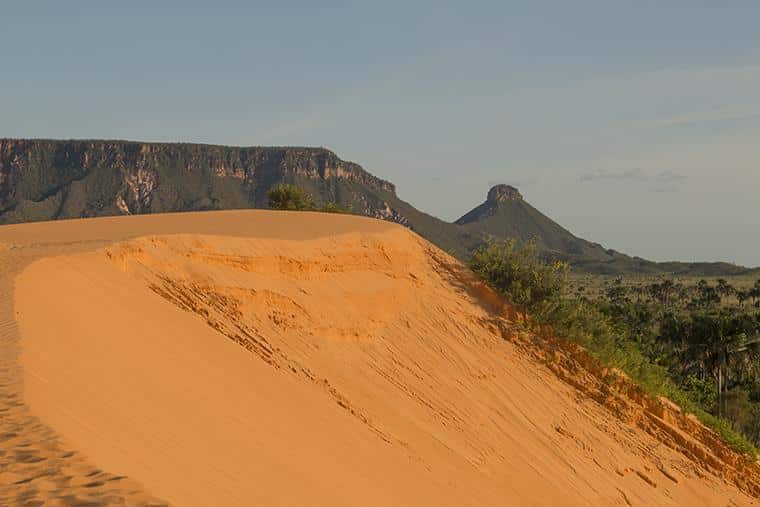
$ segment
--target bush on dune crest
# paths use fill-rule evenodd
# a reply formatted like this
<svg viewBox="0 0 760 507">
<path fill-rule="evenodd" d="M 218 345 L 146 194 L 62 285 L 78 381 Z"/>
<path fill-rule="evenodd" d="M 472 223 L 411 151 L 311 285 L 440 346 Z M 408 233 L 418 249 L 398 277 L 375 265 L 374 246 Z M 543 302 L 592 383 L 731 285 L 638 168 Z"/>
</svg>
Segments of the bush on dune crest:
<svg viewBox="0 0 760 507">
<path fill-rule="evenodd" d="M 473 252 L 470 262 L 471 269 L 519 309 L 529 313 L 536 325 L 549 327 L 557 337 L 582 345 L 591 356 L 605 366 L 621 370 L 650 395 L 667 397 L 698 417 L 703 423 L 714 430 L 736 451 L 754 457 L 757 453 L 755 446 L 743 435 L 735 430 L 731 423 L 710 413 L 712 407 L 703 405 L 709 397 L 688 389 L 691 384 L 681 386 L 665 366 L 656 362 L 642 350 L 642 344 L 637 339 L 637 332 L 623 319 L 607 313 L 598 303 L 580 298 L 563 298 L 568 266 L 562 262 L 546 263 L 540 259 L 534 241 L 522 244 L 514 240 L 490 243 Z"/>
<path fill-rule="evenodd" d="M 290 184 L 279 184 L 268 191 L 267 194 L 270 208 L 278 210 L 299 211 L 316 211 L 328 213 L 350 213 L 350 209 L 342 206 L 335 202 L 331 201 L 326 203 L 320 207 L 317 206 L 309 195 L 300 187 Z"/>
<path fill-rule="evenodd" d="M 305 211 L 314 210 L 315 206 L 310 196 L 305 193 L 303 189 L 291 184 L 279 184 L 268 191 L 267 195 L 270 208 L 278 210 L 282 210 Z"/>
</svg>

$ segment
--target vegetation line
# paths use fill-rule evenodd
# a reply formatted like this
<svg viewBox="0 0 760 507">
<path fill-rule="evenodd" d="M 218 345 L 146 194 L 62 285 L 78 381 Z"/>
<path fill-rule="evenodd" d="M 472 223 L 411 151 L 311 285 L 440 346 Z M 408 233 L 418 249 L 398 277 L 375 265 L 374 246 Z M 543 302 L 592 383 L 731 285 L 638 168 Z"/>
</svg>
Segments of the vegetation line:
<svg viewBox="0 0 760 507">
<path fill-rule="evenodd" d="M 281 210 L 302 211 L 316 211 L 332 213 L 351 213 L 350 208 L 343 207 L 335 202 L 331 201 L 325 203 L 321 206 L 317 206 L 309 195 L 301 188 L 291 184 L 285 184 L 284 183 L 275 186 L 267 192 L 268 202 L 271 209 Z"/>
<path fill-rule="evenodd" d="M 558 337 L 578 343 L 605 366 L 621 370 L 651 396 L 666 396 L 714 430 L 737 452 L 756 458 L 760 441 L 760 339 L 760 279 L 747 291 L 738 291 L 724 280 L 713 286 L 703 280 L 690 288 L 668 280 L 644 286 L 624 285 L 621 278 L 596 297 L 580 296 L 581 291 L 568 291 L 569 266 L 562 262 L 546 262 L 540 258 L 535 242 L 522 243 L 511 240 L 490 243 L 475 251 L 469 262 L 471 269 L 515 306 L 531 315 L 537 325 L 550 327 Z"/>
</svg>

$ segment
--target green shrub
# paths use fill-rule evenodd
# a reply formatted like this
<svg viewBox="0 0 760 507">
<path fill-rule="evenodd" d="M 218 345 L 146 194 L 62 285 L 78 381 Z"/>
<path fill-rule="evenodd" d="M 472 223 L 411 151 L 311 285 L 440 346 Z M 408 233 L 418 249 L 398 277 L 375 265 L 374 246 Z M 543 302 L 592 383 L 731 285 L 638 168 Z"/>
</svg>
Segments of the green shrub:
<svg viewBox="0 0 760 507">
<path fill-rule="evenodd" d="M 689 374 L 681 384 L 681 386 L 685 393 L 700 406 L 705 408 L 705 410 L 710 411 L 714 409 L 717 405 L 717 389 L 714 381 L 710 379 L 702 379 L 693 374 Z"/>
<path fill-rule="evenodd" d="M 518 243 L 516 240 L 494 241 L 474 251 L 470 263 L 471 269 L 485 280 L 496 290 L 502 294 L 514 305 L 524 310 L 534 311 L 544 304 L 560 298 L 566 279 L 570 267 L 564 262 L 556 262 L 549 264 L 543 262 L 538 258 L 536 242 Z"/>
<path fill-rule="evenodd" d="M 351 213 L 351 208 L 343 206 L 333 201 L 329 201 L 323 205 L 319 210 L 319 211 L 327 213 L 332 213 L 347 214 Z"/>
<path fill-rule="evenodd" d="M 328 213 L 336 213 L 347 214 L 351 212 L 350 207 L 343 206 L 333 201 L 329 201 L 322 206 L 318 208 L 308 194 L 300 187 L 290 184 L 279 184 L 268 191 L 269 208 L 279 210 L 304 211 L 318 211 Z"/>
<path fill-rule="evenodd" d="M 304 192 L 302 188 L 289 184 L 279 184 L 268 191 L 267 194 L 270 209 L 282 210 L 305 211 L 314 210 L 315 206 L 310 196 Z"/>
</svg>

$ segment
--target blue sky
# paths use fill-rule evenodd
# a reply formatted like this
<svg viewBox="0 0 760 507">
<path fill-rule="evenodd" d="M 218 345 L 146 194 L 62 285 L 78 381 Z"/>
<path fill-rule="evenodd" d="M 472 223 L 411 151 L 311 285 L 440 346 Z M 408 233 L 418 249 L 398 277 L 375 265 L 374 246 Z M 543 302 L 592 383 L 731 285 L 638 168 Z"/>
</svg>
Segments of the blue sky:
<svg viewBox="0 0 760 507">
<path fill-rule="evenodd" d="M 396 184 L 401 197 L 442 218 L 453 220 L 483 200 L 490 184 L 515 183 L 530 202 L 578 235 L 625 252 L 657 260 L 722 260 L 760 266 L 760 2 L 641 1 L 557 2 L 370 2 L 277 2 L 277 6 L 247 2 L 6 2 L 0 17 L 0 89 L 0 137 L 111 138 L 249 145 L 323 145 Z"/>
</svg>

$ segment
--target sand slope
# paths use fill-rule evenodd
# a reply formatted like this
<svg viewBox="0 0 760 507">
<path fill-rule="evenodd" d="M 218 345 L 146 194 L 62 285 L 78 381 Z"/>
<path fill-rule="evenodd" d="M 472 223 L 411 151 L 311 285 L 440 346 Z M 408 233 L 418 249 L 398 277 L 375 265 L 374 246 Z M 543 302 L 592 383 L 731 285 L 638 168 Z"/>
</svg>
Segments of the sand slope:
<svg viewBox="0 0 760 507">
<path fill-rule="evenodd" d="M 622 379 L 610 389 L 578 351 L 518 334 L 492 294 L 477 285 L 455 261 L 403 227 L 363 218 L 303 213 L 243 211 L 102 219 L 0 228 L 8 278 L 17 274 L 13 301 L 20 347 L 18 359 L 3 351 L 10 372 L 6 384 L 24 392 L 22 404 L 62 449 L 75 449 L 88 466 L 129 478 L 121 490 L 103 490 L 133 503 L 151 502 L 149 494 L 178 505 L 754 505 L 760 482 L 757 468 L 728 451 L 707 429 L 672 409 L 643 399 Z M 6 489 L 13 497 L 35 480 Z M 66 494 L 61 487 L 42 499 Z"/>
</svg>

